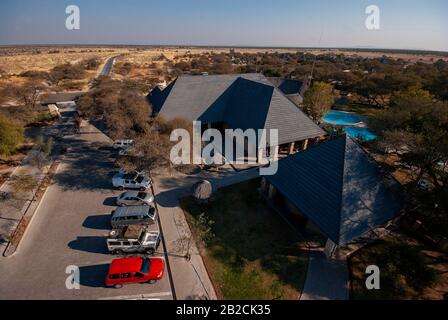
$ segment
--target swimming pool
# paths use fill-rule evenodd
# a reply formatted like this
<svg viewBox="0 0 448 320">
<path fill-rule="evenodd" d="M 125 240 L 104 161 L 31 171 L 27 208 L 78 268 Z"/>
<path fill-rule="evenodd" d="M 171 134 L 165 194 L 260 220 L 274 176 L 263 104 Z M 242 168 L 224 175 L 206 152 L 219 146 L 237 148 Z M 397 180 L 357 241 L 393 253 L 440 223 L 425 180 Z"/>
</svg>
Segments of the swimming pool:
<svg viewBox="0 0 448 320">
<path fill-rule="evenodd" d="M 325 122 L 332 125 L 341 126 L 346 133 L 352 138 L 356 139 L 360 139 L 366 141 L 370 141 L 374 140 L 378 138 L 378 136 L 372 132 L 365 126 L 366 124 L 361 116 L 357 115 L 357 114 L 339 111 L 331 110 L 322 120 Z M 356 126 L 358 125 L 364 125 L 362 126 Z"/>
<path fill-rule="evenodd" d="M 351 137 L 355 139 L 360 139 L 367 142 L 372 141 L 378 138 L 378 136 L 365 127 L 351 127 L 347 126 L 349 127 L 344 127 L 343 130 Z"/>
<path fill-rule="evenodd" d="M 363 120 L 360 116 L 356 114 L 332 110 L 332 111 L 328 112 L 322 120 L 325 122 L 338 125 L 354 125 L 363 122 Z"/>
</svg>

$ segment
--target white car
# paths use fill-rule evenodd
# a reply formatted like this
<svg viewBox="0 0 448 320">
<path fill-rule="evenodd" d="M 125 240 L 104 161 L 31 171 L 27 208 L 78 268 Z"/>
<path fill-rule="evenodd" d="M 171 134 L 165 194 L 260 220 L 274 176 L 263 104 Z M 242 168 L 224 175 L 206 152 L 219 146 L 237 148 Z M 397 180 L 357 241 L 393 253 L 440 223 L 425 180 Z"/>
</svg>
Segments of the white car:
<svg viewBox="0 0 448 320">
<path fill-rule="evenodd" d="M 147 206 L 154 202 L 154 196 L 150 193 L 146 192 L 132 191 L 128 191 L 118 196 L 116 201 L 118 206 L 136 206 L 145 205 Z"/>
<path fill-rule="evenodd" d="M 418 187 L 422 190 L 428 190 L 429 188 L 429 182 L 426 180 L 420 180 L 418 184 Z"/>
<path fill-rule="evenodd" d="M 120 190 L 127 189 L 136 189 L 144 191 L 151 186 L 152 180 L 148 176 L 141 172 L 137 172 L 125 173 L 122 169 L 116 174 L 112 177 L 112 183 L 114 187 Z"/>
<path fill-rule="evenodd" d="M 113 145 L 113 148 L 117 150 L 120 149 L 126 149 L 133 145 L 134 141 L 130 139 L 125 139 L 121 140 L 116 140 Z"/>
</svg>

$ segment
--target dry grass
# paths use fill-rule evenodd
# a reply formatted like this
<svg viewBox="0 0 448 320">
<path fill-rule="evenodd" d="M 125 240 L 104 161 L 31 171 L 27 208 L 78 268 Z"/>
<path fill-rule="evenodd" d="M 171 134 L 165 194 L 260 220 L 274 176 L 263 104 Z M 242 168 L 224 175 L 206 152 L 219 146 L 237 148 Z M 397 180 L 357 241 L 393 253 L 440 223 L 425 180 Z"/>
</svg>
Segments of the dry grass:
<svg viewBox="0 0 448 320">
<path fill-rule="evenodd" d="M 45 48 L 32 51 L 31 49 L 24 52 L 11 50 L 7 51 L 6 47 L 0 51 L 0 68 L 10 75 L 19 74 L 22 72 L 31 70 L 40 71 L 49 71 L 54 67 L 68 62 L 70 63 L 74 63 L 91 58 L 97 58 L 104 60 L 108 57 L 120 53 L 127 52 L 127 49 L 103 48 L 53 48 Z M 52 52 L 59 51 L 58 53 L 49 53 Z"/>
</svg>

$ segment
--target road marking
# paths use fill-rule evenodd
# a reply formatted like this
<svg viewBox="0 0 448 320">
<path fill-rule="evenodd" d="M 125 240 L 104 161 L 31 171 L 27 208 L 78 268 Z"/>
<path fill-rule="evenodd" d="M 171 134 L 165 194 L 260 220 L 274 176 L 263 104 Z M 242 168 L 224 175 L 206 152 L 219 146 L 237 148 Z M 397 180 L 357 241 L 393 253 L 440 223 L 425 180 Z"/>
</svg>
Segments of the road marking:
<svg viewBox="0 0 448 320">
<path fill-rule="evenodd" d="M 154 300 L 158 300 L 153 298 L 158 298 L 163 297 L 172 296 L 171 292 L 161 292 L 159 293 L 151 293 L 147 294 L 131 295 L 125 296 L 107 297 L 97 299 L 99 300 L 137 300 L 141 299 Z"/>
</svg>

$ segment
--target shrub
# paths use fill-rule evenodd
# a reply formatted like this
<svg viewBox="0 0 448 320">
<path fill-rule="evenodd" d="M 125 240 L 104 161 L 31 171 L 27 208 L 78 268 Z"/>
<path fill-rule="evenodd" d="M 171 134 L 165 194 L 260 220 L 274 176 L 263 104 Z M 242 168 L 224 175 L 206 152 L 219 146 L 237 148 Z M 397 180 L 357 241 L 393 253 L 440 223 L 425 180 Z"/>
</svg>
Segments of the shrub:
<svg viewBox="0 0 448 320">
<path fill-rule="evenodd" d="M 23 142 L 23 136 L 24 132 L 23 127 L 18 124 L 10 119 L 0 114 L 0 155 L 8 156 L 16 150 L 17 146 Z"/>
</svg>

